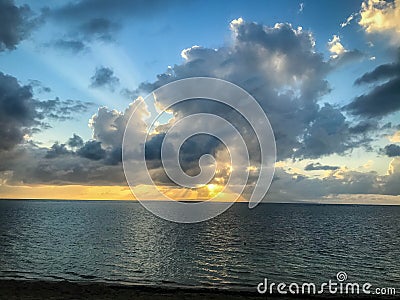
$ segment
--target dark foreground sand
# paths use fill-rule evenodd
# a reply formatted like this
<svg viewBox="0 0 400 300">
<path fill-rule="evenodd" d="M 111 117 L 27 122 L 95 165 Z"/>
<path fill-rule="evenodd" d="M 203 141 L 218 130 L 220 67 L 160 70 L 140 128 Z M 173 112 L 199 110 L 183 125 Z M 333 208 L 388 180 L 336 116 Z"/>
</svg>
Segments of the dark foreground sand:
<svg viewBox="0 0 400 300">
<path fill-rule="evenodd" d="M 62 281 L 56 282 L 34 281 L 10 280 L 0 280 L 0 300 L 29 299 L 29 300 L 38 299 L 82 299 L 97 300 L 110 299 L 114 300 L 137 299 L 189 299 L 193 300 L 202 299 L 268 299 L 337 299 L 339 298 L 330 296 L 308 297 L 304 297 L 298 296 L 286 297 L 270 295 L 260 295 L 256 293 L 246 292 L 239 292 L 209 289 L 171 288 L 164 288 L 137 286 L 131 286 L 97 283 L 82 283 Z M 372 297 L 362 297 L 357 299 L 377 299 Z M 338 299 L 350 299 L 350 297 L 342 297 Z M 385 299 L 397 299 L 393 297 Z"/>
</svg>

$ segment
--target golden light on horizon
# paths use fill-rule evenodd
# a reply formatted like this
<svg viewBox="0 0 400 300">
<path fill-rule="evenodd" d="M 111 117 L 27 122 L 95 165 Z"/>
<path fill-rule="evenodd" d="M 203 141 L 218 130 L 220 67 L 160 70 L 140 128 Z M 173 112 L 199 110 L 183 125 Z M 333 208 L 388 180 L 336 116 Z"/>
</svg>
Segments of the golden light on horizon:
<svg viewBox="0 0 400 300">
<path fill-rule="evenodd" d="M 208 190 L 209 194 L 209 197 L 213 197 L 220 193 L 223 188 L 223 187 L 220 186 L 216 184 L 207 184 L 206 186 Z"/>
<path fill-rule="evenodd" d="M 77 185 L 10 185 L 4 184 L 0 186 L 0 193 L 3 199 L 31 199 L 76 200 L 137 200 L 128 186 L 99 186 Z M 142 200 L 166 200 L 159 198 L 159 191 L 168 198 L 179 201 L 184 200 L 205 201 L 210 200 L 218 202 L 229 202 L 234 201 L 245 202 L 247 200 L 232 191 L 225 189 L 225 185 L 216 183 L 211 183 L 194 189 L 186 188 L 182 188 L 174 186 L 156 186 L 140 185 L 133 187 L 134 193 L 140 195 Z"/>
</svg>

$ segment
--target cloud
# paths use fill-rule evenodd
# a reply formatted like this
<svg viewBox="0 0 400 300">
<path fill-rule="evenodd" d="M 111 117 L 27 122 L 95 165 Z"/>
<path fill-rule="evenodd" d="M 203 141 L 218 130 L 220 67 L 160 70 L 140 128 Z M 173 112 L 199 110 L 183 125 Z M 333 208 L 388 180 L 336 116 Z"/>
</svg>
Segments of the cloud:
<svg viewBox="0 0 400 300">
<path fill-rule="evenodd" d="M 379 81 L 390 79 L 394 77 L 400 77 L 400 64 L 398 63 L 390 63 L 388 64 L 384 64 L 377 67 L 372 71 L 366 73 L 356 80 L 354 84 L 359 85 L 366 83 L 373 83 Z"/>
<path fill-rule="evenodd" d="M 304 3 L 303 2 L 299 4 L 298 14 L 299 12 L 299 14 L 303 12 L 304 8 Z"/>
<path fill-rule="evenodd" d="M 120 95 L 127 99 L 132 99 L 130 100 L 137 98 L 138 96 L 138 94 L 134 91 L 127 88 L 123 88 L 122 90 L 121 88 Z"/>
<path fill-rule="evenodd" d="M 344 53 L 347 51 L 341 43 L 340 38 L 339 36 L 335 35 L 333 35 L 333 37 L 328 43 L 329 50 L 332 54 L 331 57 L 334 58 L 335 58 Z"/>
<path fill-rule="evenodd" d="M 51 147 L 47 152 L 45 156 L 45 158 L 51 159 L 54 158 L 70 153 L 66 147 L 66 145 L 64 144 L 54 143 Z"/>
<path fill-rule="evenodd" d="M 350 15 L 346 20 L 346 21 L 341 23 L 340 26 L 343 28 L 349 25 L 354 18 L 358 15 L 358 13 L 354 13 Z"/>
<path fill-rule="evenodd" d="M 230 26 L 232 33 L 232 46 L 212 49 L 195 46 L 182 51 L 183 63 L 172 67 L 165 73 L 159 75 L 157 81 L 140 85 L 138 93 L 147 93 L 173 80 L 196 76 L 209 76 L 228 80 L 244 88 L 254 96 L 266 112 L 274 130 L 277 142 L 279 157 L 289 157 L 295 155 L 294 149 L 302 147 L 299 139 L 320 110 L 317 102 L 321 96 L 329 93 L 329 87 L 325 78 L 331 68 L 329 64 L 323 60 L 323 56 L 314 49 L 315 42 L 311 33 L 300 28 L 295 29 L 289 24 L 277 24 L 271 27 L 238 19 L 231 22 Z M 234 122 L 240 122 L 240 118 L 226 108 L 214 103 L 188 103 L 173 108 L 176 120 L 195 112 L 208 112 L 220 114 L 225 118 L 227 117 Z M 156 103 L 161 107 L 165 104 L 161 100 Z"/>
<path fill-rule="evenodd" d="M 57 48 L 64 50 L 67 50 L 75 53 L 78 52 L 84 51 L 87 47 L 84 42 L 80 40 L 64 39 L 57 39 L 52 45 Z"/>
<path fill-rule="evenodd" d="M 65 143 L 55 143 L 51 148 L 40 147 L 27 143 L 18 145 L 11 151 L 0 152 L 0 171 L 12 170 L 12 174 L 9 177 L 9 184 L 52 184 L 57 185 L 76 184 L 99 185 L 125 185 L 126 181 L 122 168 L 121 159 L 122 152 L 121 147 L 123 134 L 128 120 L 136 106 L 134 101 L 123 113 L 103 107 L 91 118 L 90 125 L 93 131 L 93 140 L 83 142 L 82 138 L 75 134 Z M 145 133 L 146 125 L 142 119 L 148 115 L 148 111 L 144 108 L 140 119 L 136 120 L 136 126 L 132 129 L 137 132 L 138 139 L 142 140 Z M 141 174 L 138 174 L 139 182 Z"/>
<path fill-rule="evenodd" d="M 363 134 L 370 133 L 373 131 L 378 130 L 379 126 L 377 125 L 379 125 L 377 121 L 369 120 L 364 120 L 362 121 L 361 121 L 357 124 L 349 128 L 349 132 L 352 134 Z"/>
<path fill-rule="evenodd" d="M 400 195 L 400 184 L 399 186 L 400 178 L 400 157 L 394 157 L 389 166 L 388 172 L 388 176 L 385 177 L 384 189 L 384 193 L 386 194 L 393 195 Z"/>
<path fill-rule="evenodd" d="M 355 80 L 354 85 L 369 84 L 375 84 L 370 91 L 357 97 L 349 104 L 343 108 L 351 113 L 351 114 L 369 118 L 381 118 L 387 115 L 394 113 L 400 109 L 400 103 L 398 100 L 400 96 L 400 62 L 394 62 L 380 65 L 370 72 L 364 74 Z"/>
<path fill-rule="evenodd" d="M 14 50 L 18 44 L 29 36 L 31 32 L 41 21 L 40 17 L 35 17 L 34 14 L 28 5 L 16 6 L 13 0 L 0 0 L 0 51 L 9 50 Z"/>
<path fill-rule="evenodd" d="M 49 100 L 37 101 L 39 100 L 34 100 L 34 105 L 37 113 L 39 117 L 43 119 L 45 118 L 53 120 L 62 121 L 73 119 L 75 113 L 79 113 L 86 112 L 89 107 L 93 106 L 93 102 L 85 102 L 77 100 L 70 100 L 72 99 L 64 100 L 60 100 L 57 96 L 57 98 Z"/>
<path fill-rule="evenodd" d="M 331 53 L 331 63 L 336 66 L 340 66 L 349 62 L 359 60 L 364 57 L 364 54 L 360 51 L 356 49 L 354 50 L 348 50 L 342 45 L 340 37 L 336 35 L 333 35 L 332 39 L 328 41 L 328 49 Z"/>
<path fill-rule="evenodd" d="M 84 143 L 82 138 L 76 134 L 74 133 L 72 137 L 69 139 L 67 143 L 69 147 L 74 148 L 82 147 Z"/>
<path fill-rule="evenodd" d="M 71 51 L 75 53 L 90 49 L 90 43 L 94 41 L 108 42 L 112 42 L 116 40 L 117 34 L 124 25 L 140 18 L 150 18 L 184 1 L 178 0 L 168 1 L 168 5 L 165 1 L 158 0 L 138 1 L 123 0 L 119 1 L 117 5 L 113 0 L 79 0 L 77 1 L 66 1 L 62 4 L 52 8 L 47 8 L 45 14 L 49 22 L 53 22 L 57 27 L 62 28 L 66 23 L 67 29 L 64 33 L 60 33 L 61 38 L 46 44 L 61 49 Z"/>
<path fill-rule="evenodd" d="M 127 123 L 134 109 L 140 118 L 131 122 L 136 125 L 132 129 L 132 136 L 136 140 L 144 140 L 144 137 L 147 131 L 147 126 L 144 120 L 149 114 L 147 108 L 140 110 L 136 110 L 137 101 L 143 101 L 143 99 L 138 98 L 128 106 L 126 110 L 122 112 L 115 110 L 111 110 L 106 107 L 100 107 L 97 112 L 89 121 L 89 125 L 93 132 L 93 138 L 95 141 L 99 141 L 106 151 L 104 163 L 110 165 L 117 165 L 122 162 L 122 142 Z M 137 153 L 141 153 L 141 145 L 138 144 Z"/>
<path fill-rule="evenodd" d="M 352 195 L 364 195 L 363 198 L 369 198 L 373 195 L 400 195 L 400 187 L 397 182 L 400 178 L 400 158 L 396 157 L 390 164 L 388 175 L 379 175 L 375 172 L 360 172 L 343 167 L 332 170 L 325 170 L 329 174 L 323 178 L 310 178 L 297 173 L 289 173 L 281 168 L 276 168 L 276 178 L 272 183 L 269 191 L 266 197 L 268 200 L 285 202 L 302 201 L 309 199 L 323 204 L 327 198 L 334 197 L 349 197 Z M 361 203 L 364 201 L 358 201 L 355 203 Z"/>
<path fill-rule="evenodd" d="M 330 89 L 325 77 L 334 69 L 331 61 L 324 61 L 322 55 L 314 50 L 315 42 L 311 33 L 300 28 L 294 28 L 289 24 L 277 24 L 272 27 L 245 21 L 240 18 L 231 22 L 232 42 L 229 46 L 213 49 L 195 46 L 183 50 L 181 55 L 184 60 L 182 64 L 169 67 L 165 73 L 158 75 L 155 82 L 141 84 L 135 94 L 146 94 L 169 82 L 187 77 L 202 76 L 217 77 L 233 82 L 251 93 L 265 111 L 272 125 L 276 137 L 278 161 L 289 158 L 297 159 L 316 158 L 336 153 L 342 154 L 355 148 L 363 146 L 367 147 L 372 139 L 366 133 L 376 129 L 377 125 L 373 122 L 354 124 L 346 118 L 340 108 L 327 104 L 321 106 L 318 102 L 322 96 L 328 94 Z M 152 178 L 160 184 L 170 184 L 160 164 L 160 146 L 170 125 L 177 122 L 186 116 L 196 113 L 211 113 L 223 117 L 236 127 L 242 134 L 250 151 L 250 161 L 256 165 L 260 162 L 256 139 L 251 129 L 235 111 L 219 103 L 203 99 L 196 99 L 183 102 L 169 109 L 173 116 L 169 123 L 156 127 L 156 134 L 146 144 L 146 154 L 152 173 Z M 210 139 L 197 139 L 187 143 L 187 150 L 182 147 L 181 158 L 182 168 L 189 174 L 198 174 L 198 157 L 208 152 L 217 157 L 223 153 L 220 143 L 215 143 Z M 169 104 L 168 100 L 157 96 L 156 107 L 161 110 Z M 222 130 L 210 123 L 204 124 L 191 123 L 191 128 L 212 127 L 215 131 Z M 219 179 L 225 181 L 229 173 L 225 172 Z M 342 50 L 341 57 L 350 51 Z M 253 179 L 257 177 L 257 172 L 253 172 Z"/>
<path fill-rule="evenodd" d="M 213 49 L 196 46 L 183 50 L 181 54 L 184 60 L 184 64 L 172 66 L 165 73 L 158 75 L 157 82 L 141 84 L 136 94 L 147 93 L 171 81 L 183 78 L 197 76 L 210 76 L 228 80 L 244 88 L 252 94 L 266 112 L 274 130 L 277 146 L 278 160 L 290 157 L 301 158 L 314 158 L 335 153 L 343 153 L 348 150 L 368 144 L 368 140 L 361 136 L 361 124 L 355 127 L 345 118 L 340 109 L 329 105 L 320 106 L 317 101 L 331 90 L 325 78 L 333 68 L 332 61 L 324 61 L 322 55 L 314 50 L 315 42 L 311 33 L 300 28 L 295 29 L 289 24 L 277 24 L 272 27 L 245 21 L 240 18 L 230 23 L 233 39 L 232 46 Z M 238 123 L 238 117 L 228 109 L 214 103 L 205 102 L 201 104 L 200 100 L 195 103 L 189 102 L 173 108 L 175 120 L 196 112 L 211 112 Z M 335 50 L 337 54 L 336 60 L 346 59 L 347 55 L 352 56 L 353 52 L 340 47 Z M 162 100 L 158 100 L 156 104 L 163 108 Z"/>
<path fill-rule="evenodd" d="M 394 144 L 390 144 L 390 145 L 385 146 L 383 150 L 384 150 L 384 152 L 387 156 L 392 157 L 400 156 L 400 146 Z"/>
<path fill-rule="evenodd" d="M 388 172 L 389 175 L 393 175 L 400 174 L 400 159 L 399 157 L 395 157 L 390 163 L 389 167 Z"/>
<path fill-rule="evenodd" d="M 164 1 L 158 0 L 138 1 L 124 0 L 118 1 L 118 4 L 111 0 L 80 0 L 78 1 L 71 1 L 50 12 L 54 18 L 57 18 L 67 20 L 77 20 L 81 21 L 96 18 L 102 18 L 106 16 L 113 17 L 130 16 L 141 17 L 143 18 L 147 16 L 152 15 L 157 12 L 170 8 L 171 4 L 177 3 L 180 1 L 171 1 L 167 3 Z"/>
<path fill-rule="evenodd" d="M 106 154 L 106 152 L 101 146 L 101 142 L 95 141 L 87 141 L 78 151 L 77 149 L 77 154 L 82 157 L 87 158 L 91 160 L 99 160 L 104 158 Z"/>
<path fill-rule="evenodd" d="M 17 144 L 23 141 L 24 136 L 30 133 L 32 127 L 40 126 L 40 117 L 35 108 L 35 102 L 32 98 L 32 92 L 30 86 L 20 86 L 16 78 L 9 75 L 6 75 L 0 72 L 0 151 L 4 150 L 8 150 L 12 148 Z"/>
<path fill-rule="evenodd" d="M 393 143 L 400 143 L 400 131 L 398 131 L 394 133 L 393 136 L 389 136 L 389 141 Z"/>
<path fill-rule="evenodd" d="M 335 166 L 323 165 L 317 162 L 318 163 L 311 163 L 307 165 L 306 166 L 304 169 L 306 171 L 323 170 L 335 170 L 339 169 L 339 166 Z"/>
<path fill-rule="evenodd" d="M 47 93 L 51 92 L 51 88 L 44 85 L 43 84 L 42 82 L 38 80 L 34 80 L 30 79 L 28 82 L 31 87 L 38 93 L 40 94 L 43 93 Z"/>
<path fill-rule="evenodd" d="M 335 67 L 339 67 L 348 63 L 360 61 L 364 58 L 365 58 L 365 54 L 359 50 L 357 49 L 353 49 L 355 50 L 347 50 L 343 53 L 339 55 L 330 61 L 333 66 Z"/>
<path fill-rule="evenodd" d="M 375 0 L 369 0 L 363 2 L 361 7 L 359 25 L 363 27 L 366 32 L 370 34 L 373 33 L 382 33 L 389 34 L 391 37 L 393 42 L 397 43 L 399 41 L 400 31 L 400 1 L 398 0 L 391 1 Z"/>
<path fill-rule="evenodd" d="M 120 25 L 105 18 L 93 18 L 79 26 L 79 32 L 82 36 L 82 38 L 86 40 L 97 39 L 105 41 L 112 41 L 115 33 L 120 29 Z"/>
<path fill-rule="evenodd" d="M 91 104 L 85 102 L 70 100 L 61 100 L 57 98 L 53 100 L 48 100 L 40 101 L 33 98 L 32 85 L 21 86 L 16 78 L 12 76 L 4 74 L 0 72 L 0 151 L 5 150 L 9 150 L 18 144 L 24 141 L 24 137 L 28 136 L 34 132 L 49 126 L 45 121 L 50 119 L 60 121 L 71 119 L 74 113 L 86 111 Z"/>
<path fill-rule="evenodd" d="M 400 109 L 400 103 L 398 100 L 400 96 L 400 76 L 387 82 L 381 85 L 376 86 L 370 92 L 357 97 L 349 104 L 343 107 L 352 114 L 364 117 L 371 118 L 380 118 L 395 112 Z"/>
<path fill-rule="evenodd" d="M 361 127 L 359 124 L 352 128 L 340 110 L 329 104 L 325 104 L 317 113 L 312 123 L 305 131 L 302 144 L 296 152 L 299 157 L 310 158 L 317 158 L 326 155 L 336 153 L 343 153 L 348 150 L 368 144 L 370 140 L 360 137 L 361 129 L 366 129 Z"/>
<path fill-rule="evenodd" d="M 99 40 L 105 42 L 111 42 L 115 40 L 115 35 L 121 27 L 121 25 L 106 18 L 94 18 L 87 21 L 83 21 L 80 25 L 74 26 L 72 25 L 69 31 L 63 37 L 56 40 L 50 43 L 45 44 L 48 46 L 52 46 L 59 49 L 69 51 L 73 53 L 77 53 L 85 51 L 90 49 L 90 42 L 95 40 Z"/>
<path fill-rule="evenodd" d="M 105 67 L 100 67 L 96 69 L 95 73 L 91 78 L 91 82 L 90 86 L 94 88 L 107 88 L 112 91 L 114 91 L 117 85 L 118 87 L 119 83 L 119 78 L 115 76 L 113 70 L 109 68 Z"/>
<path fill-rule="evenodd" d="M 99 153 L 94 150 L 91 153 L 88 148 L 81 151 L 82 156 L 74 152 L 69 152 L 61 150 L 61 153 L 51 153 L 49 158 L 48 153 L 49 149 L 19 145 L 12 151 L 0 153 L 1 163 L 0 167 L 4 170 L 11 170 L 12 172 L 8 179 L 8 184 L 12 185 L 25 184 L 23 185 L 36 184 L 44 184 L 59 185 L 78 184 L 83 183 L 87 185 L 91 185 L 95 184 L 102 185 L 113 185 L 117 184 L 122 185 L 126 183 L 121 165 L 105 165 L 104 159 L 97 160 Z"/>
</svg>

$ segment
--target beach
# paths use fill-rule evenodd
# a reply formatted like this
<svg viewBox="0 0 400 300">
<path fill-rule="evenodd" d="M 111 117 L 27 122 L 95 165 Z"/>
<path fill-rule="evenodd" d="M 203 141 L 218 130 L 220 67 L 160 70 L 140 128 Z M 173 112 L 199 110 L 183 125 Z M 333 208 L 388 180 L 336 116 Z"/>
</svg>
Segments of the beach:
<svg viewBox="0 0 400 300">
<path fill-rule="evenodd" d="M 255 293 L 247 292 L 235 292 L 212 289 L 181 288 L 153 287 L 114 284 L 100 283 L 77 282 L 59 281 L 39 281 L 5 280 L 0 280 L 0 299 L 10 299 L 8 300 L 21 299 L 31 300 L 38 299 L 82 299 L 95 300 L 112 299 L 116 300 L 135 299 L 228 299 L 259 299 L 263 297 Z"/>
<path fill-rule="evenodd" d="M 194 288 L 180 288 L 128 285 L 88 282 L 50 281 L 5 280 L 0 280 L 0 299 L 15 300 L 33 300 L 50 299 L 69 300 L 76 299 L 99 300 L 111 299 L 116 300 L 141 299 L 190 299 L 194 300 L 207 299 L 215 299 L 213 300 L 226 299 L 238 300 L 245 299 L 280 299 L 284 300 L 291 299 L 376 299 L 371 295 L 361 295 L 357 296 L 351 295 L 315 295 L 311 296 L 305 295 L 261 295 L 256 292 L 234 291 L 218 289 Z M 391 296 L 380 297 L 380 299 L 394 299 L 397 297 Z"/>
</svg>

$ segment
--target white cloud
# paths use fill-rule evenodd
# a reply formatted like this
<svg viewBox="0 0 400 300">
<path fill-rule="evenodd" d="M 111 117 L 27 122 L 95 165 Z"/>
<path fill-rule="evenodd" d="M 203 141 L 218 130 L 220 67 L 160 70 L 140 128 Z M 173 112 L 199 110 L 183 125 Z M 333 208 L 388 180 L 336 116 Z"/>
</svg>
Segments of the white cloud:
<svg viewBox="0 0 400 300">
<path fill-rule="evenodd" d="M 346 21 L 341 23 L 340 26 L 343 28 L 349 25 L 354 18 L 358 15 L 358 13 L 354 13 L 350 15 L 346 20 Z"/>
<path fill-rule="evenodd" d="M 386 33 L 390 35 L 392 39 L 392 41 L 396 43 L 400 41 L 400 0 L 389 1 L 377 0 L 369 0 L 363 2 L 361 7 L 359 24 L 364 28 L 367 33 Z"/>
<path fill-rule="evenodd" d="M 337 35 L 333 35 L 332 39 L 328 41 L 328 44 L 327 44 L 329 52 L 331 53 L 330 57 L 331 57 L 330 63 L 334 66 L 340 66 L 346 63 L 362 59 L 365 55 L 357 49 L 351 50 L 346 49 L 341 42 L 341 38 Z"/>
<path fill-rule="evenodd" d="M 400 143 L 400 131 L 395 132 L 392 136 L 390 136 L 388 137 L 389 141 L 393 143 Z"/>
<path fill-rule="evenodd" d="M 394 157 L 390 163 L 387 174 L 390 175 L 400 174 L 400 157 Z"/>
<path fill-rule="evenodd" d="M 336 58 L 348 51 L 348 50 L 345 49 L 341 42 L 341 40 L 339 36 L 335 35 L 334 34 L 332 38 L 328 43 L 329 50 L 331 53 L 331 58 Z"/>
<path fill-rule="evenodd" d="M 298 13 L 302 13 L 304 9 L 304 3 L 303 2 L 299 4 L 299 8 Z"/>
</svg>

